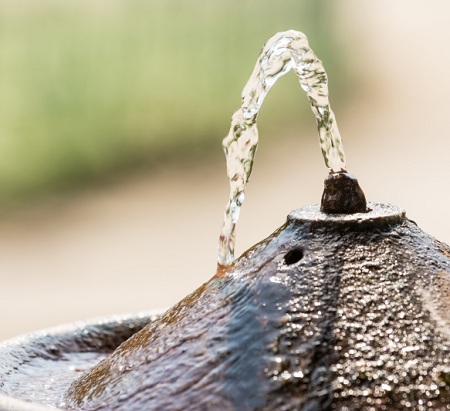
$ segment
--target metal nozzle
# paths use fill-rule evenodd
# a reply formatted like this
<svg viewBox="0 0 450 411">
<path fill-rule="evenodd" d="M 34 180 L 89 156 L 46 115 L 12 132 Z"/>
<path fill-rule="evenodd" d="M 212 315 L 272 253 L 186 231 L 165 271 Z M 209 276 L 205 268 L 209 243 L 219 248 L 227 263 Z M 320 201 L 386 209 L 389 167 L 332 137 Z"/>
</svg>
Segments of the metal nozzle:
<svg viewBox="0 0 450 411">
<path fill-rule="evenodd" d="M 355 177 L 346 172 L 339 172 L 337 173 L 330 173 L 324 182 L 324 190 L 321 202 L 321 211 L 330 214 L 345 214 L 364 213 L 368 211 L 365 196 Z"/>
</svg>

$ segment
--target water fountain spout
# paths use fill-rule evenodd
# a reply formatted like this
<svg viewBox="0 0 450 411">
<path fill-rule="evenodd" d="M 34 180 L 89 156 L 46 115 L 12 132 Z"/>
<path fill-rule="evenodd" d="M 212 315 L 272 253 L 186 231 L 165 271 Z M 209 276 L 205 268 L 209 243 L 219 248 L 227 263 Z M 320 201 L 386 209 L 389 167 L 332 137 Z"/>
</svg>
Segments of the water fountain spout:
<svg viewBox="0 0 450 411">
<path fill-rule="evenodd" d="M 324 183 L 324 190 L 321 202 L 321 211 L 328 214 L 345 214 L 364 213 L 368 211 L 367 204 L 364 193 L 361 188 L 356 178 L 347 172 L 341 172 L 339 173 L 330 173 Z"/>
<path fill-rule="evenodd" d="M 347 189 L 337 197 L 335 187 L 339 190 L 345 188 L 356 187 L 353 183 L 354 179 L 347 179 L 345 155 L 341 138 L 333 111 L 331 109 L 328 97 L 328 78 L 322 63 L 310 48 L 307 37 L 303 33 L 293 30 L 274 34 L 263 47 L 252 74 L 243 90 L 240 108 L 233 114 L 229 133 L 222 142 L 227 160 L 227 172 L 230 182 L 230 195 L 225 211 L 225 217 L 219 241 L 218 266 L 229 266 L 234 260 L 235 230 L 241 207 L 245 198 L 245 190 L 252 171 L 254 158 L 258 143 L 257 115 L 268 92 L 279 78 L 292 70 L 297 74 L 301 88 L 306 92 L 313 113 L 316 119 L 320 145 L 325 163 L 334 177 L 329 182 L 324 210 L 334 214 L 362 212 L 366 211 L 364 195 L 354 196 L 362 190 L 350 189 L 351 196 L 347 195 Z M 331 199 L 338 198 L 343 200 L 338 202 Z"/>
</svg>

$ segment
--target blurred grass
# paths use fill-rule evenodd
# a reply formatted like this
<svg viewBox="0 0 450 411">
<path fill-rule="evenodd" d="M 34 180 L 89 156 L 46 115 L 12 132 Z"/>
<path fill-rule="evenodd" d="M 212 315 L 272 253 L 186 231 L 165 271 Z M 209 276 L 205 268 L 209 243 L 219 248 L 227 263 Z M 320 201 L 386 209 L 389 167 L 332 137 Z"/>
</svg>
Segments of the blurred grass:
<svg viewBox="0 0 450 411">
<path fill-rule="evenodd" d="M 171 0 L 81 0 L 64 2 L 60 0 L 0 0 L 0 209 L 6 210 L 46 195 L 101 180 L 119 171 L 155 164 L 169 158 L 193 158 L 220 151 L 220 142 L 227 132 L 231 114 L 237 108 L 242 88 L 251 72 L 261 46 L 275 32 L 292 28 L 305 31 L 312 46 L 330 72 L 338 59 L 338 50 L 333 40 L 333 9 L 332 2 L 287 0 L 276 3 L 264 0 Z M 299 100 L 305 101 L 301 108 L 306 109 L 306 98 L 298 91 L 295 78 L 282 82 L 265 105 L 266 124 L 273 124 L 273 133 L 281 132 L 299 112 Z"/>
</svg>

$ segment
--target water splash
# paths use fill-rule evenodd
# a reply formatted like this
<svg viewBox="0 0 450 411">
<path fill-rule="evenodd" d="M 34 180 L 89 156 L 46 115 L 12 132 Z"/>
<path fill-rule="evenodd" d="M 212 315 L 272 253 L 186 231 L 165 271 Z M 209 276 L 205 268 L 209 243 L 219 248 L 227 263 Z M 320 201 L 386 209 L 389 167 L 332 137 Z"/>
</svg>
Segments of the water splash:
<svg viewBox="0 0 450 411">
<path fill-rule="evenodd" d="M 328 79 L 322 63 L 313 52 L 309 46 L 307 37 L 301 32 L 290 30 L 285 32 L 277 33 L 264 45 L 252 74 L 242 92 L 241 107 L 233 114 L 229 134 L 222 140 L 227 162 L 227 172 L 230 182 L 230 198 L 225 210 L 225 217 L 219 241 L 218 263 L 223 266 L 231 264 L 234 259 L 235 229 L 241 207 L 245 198 L 245 189 L 251 173 L 255 154 L 258 143 L 258 132 L 256 123 L 257 115 L 265 97 L 277 79 L 293 69 L 298 76 L 301 87 L 306 92 L 317 123 L 320 145 L 326 166 L 333 172 L 346 171 L 345 157 L 341 139 L 334 115 L 330 107 L 328 96 Z"/>
</svg>

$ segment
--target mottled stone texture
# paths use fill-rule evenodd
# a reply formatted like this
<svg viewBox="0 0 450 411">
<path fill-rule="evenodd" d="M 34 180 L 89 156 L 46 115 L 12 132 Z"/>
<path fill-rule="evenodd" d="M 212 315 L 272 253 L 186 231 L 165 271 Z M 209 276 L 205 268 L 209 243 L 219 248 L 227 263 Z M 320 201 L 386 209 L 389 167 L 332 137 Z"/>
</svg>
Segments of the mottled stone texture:
<svg viewBox="0 0 450 411">
<path fill-rule="evenodd" d="M 338 223 L 334 222 L 290 220 L 270 237 L 249 250 L 228 270 L 219 270 L 216 276 L 119 347 L 116 352 L 72 384 L 66 395 L 66 406 L 90 410 L 333 410 L 450 410 L 450 249 L 423 232 L 405 217 L 397 220 Z"/>
</svg>

